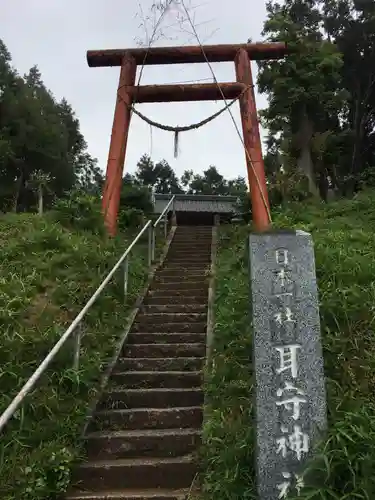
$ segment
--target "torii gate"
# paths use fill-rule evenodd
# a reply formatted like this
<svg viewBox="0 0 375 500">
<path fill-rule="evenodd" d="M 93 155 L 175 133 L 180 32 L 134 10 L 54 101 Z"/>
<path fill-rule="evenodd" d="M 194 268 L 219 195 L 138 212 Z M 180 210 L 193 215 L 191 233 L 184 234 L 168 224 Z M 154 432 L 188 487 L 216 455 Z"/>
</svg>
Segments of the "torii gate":
<svg viewBox="0 0 375 500">
<path fill-rule="evenodd" d="M 89 67 L 98 67 L 121 66 L 105 182 L 102 204 L 107 230 L 110 235 L 116 235 L 124 163 L 131 115 L 131 106 L 136 103 L 219 100 L 239 97 L 249 185 L 251 197 L 253 220 L 257 230 L 262 231 L 268 229 L 270 222 L 270 213 L 261 143 L 251 68 L 251 60 L 273 60 L 283 58 L 288 51 L 285 43 L 257 43 L 251 44 L 166 47 L 143 48 L 87 51 L 87 59 Z M 135 86 L 137 65 L 147 65 L 193 63 L 202 63 L 207 62 L 221 62 L 234 61 L 237 83 L 221 83 Z"/>
</svg>

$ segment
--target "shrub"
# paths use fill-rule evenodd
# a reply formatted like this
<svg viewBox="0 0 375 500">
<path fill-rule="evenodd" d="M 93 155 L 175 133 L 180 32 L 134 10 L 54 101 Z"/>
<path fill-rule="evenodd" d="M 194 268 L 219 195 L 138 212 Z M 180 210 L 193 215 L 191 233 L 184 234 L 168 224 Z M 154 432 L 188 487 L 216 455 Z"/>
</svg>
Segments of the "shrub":
<svg viewBox="0 0 375 500">
<path fill-rule="evenodd" d="M 144 213 L 141 210 L 132 208 L 127 208 L 125 209 L 121 209 L 119 215 L 118 224 L 120 229 L 133 228 L 138 228 L 144 225 L 145 219 Z"/>
<path fill-rule="evenodd" d="M 77 191 L 71 191 L 66 198 L 58 199 L 55 203 L 54 208 L 51 214 L 54 220 L 60 223 L 65 227 L 70 229 L 90 231 L 94 234 L 104 234 L 104 228 L 102 211 L 99 197 Z"/>
<path fill-rule="evenodd" d="M 150 193 L 147 187 L 132 185 L 124 184 L 121 192 L 120 205 L 122 209 L 132 208 L 143 212 L 146 214 L 152 213 L 153 209 Z"/>
</svg>

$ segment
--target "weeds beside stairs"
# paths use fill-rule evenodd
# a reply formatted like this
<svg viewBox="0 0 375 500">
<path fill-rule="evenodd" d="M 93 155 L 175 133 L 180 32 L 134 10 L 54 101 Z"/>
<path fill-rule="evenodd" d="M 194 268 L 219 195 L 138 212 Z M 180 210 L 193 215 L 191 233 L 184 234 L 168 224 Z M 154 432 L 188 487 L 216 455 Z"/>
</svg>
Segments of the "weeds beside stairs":
<svg viewBox="0 0 375 500">
<path fill-rule="evenodd" d="M 198 226 L 178 226 L 163 264 L 156 272 L 153 282 L 131 329 L 121 354 L 109 379 L 108 385 L 97 407 L 85 437 L 87 461 L 78 467 L 74 479 L 75 489 L 67 495 L 68 500 L 185 500 L 198 471 L 196 451 L 200 444 L 203 413 L 203 368 L 206 352 L 206 340 L 209 272 L 211 259 L 212 227 Z"/>
</svg>

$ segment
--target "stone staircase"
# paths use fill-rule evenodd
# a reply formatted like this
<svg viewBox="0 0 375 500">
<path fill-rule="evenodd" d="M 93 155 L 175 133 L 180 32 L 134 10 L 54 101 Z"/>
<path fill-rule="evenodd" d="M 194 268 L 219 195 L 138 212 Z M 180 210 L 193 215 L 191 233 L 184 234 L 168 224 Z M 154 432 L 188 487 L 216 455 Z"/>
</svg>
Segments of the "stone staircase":
<svg viewBox="0 0 375 500">
<path fill-rule="evenodd" d="M 87 454 L 87 462 L 78 467 L 74 481 L 75 489 L 66 497 L 70 500 L 185 500 L 198 471 L 196 451 L 200 444 L 201 435 L 203 395 L 202 386 L 206 344 L 208 277 L 211 257 L 212 227 L 186 226 L 177 228 L 162 267 L 157 270 L 154 280 L 129 334 L 126 343 L 109 380 L 107 389 L 97 407 L 85 439 Z"/>
</svg>

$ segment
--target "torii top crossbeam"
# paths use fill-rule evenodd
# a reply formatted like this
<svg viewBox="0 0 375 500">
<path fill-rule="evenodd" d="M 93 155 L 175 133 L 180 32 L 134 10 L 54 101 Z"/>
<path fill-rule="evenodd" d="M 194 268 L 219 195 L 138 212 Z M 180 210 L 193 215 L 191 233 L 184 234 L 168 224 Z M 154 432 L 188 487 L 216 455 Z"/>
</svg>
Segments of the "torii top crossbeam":
<svg viewBox="0 0 375 500">
<path fill-rule="evenodd" d="M 152 102 L 193 101 L 239 98 L 243 133 L 243 143 L 245 150 L 249 185 L 251 196 L 253 220 L 257 230 L 267 230 L 271 220 L 257 114 L 250 60 L 271 60 L 282 59 L 288 52 L 286 43 L 267 43 L 195 46 L 165 47 L 95 50 L 87 51 L 87 59 L 89 67 L 102 67 L 117 66 L 121 67 L 107 168 L 105 185 L 102 200 L 106 226 L 110 235 L 116 232 L 122 182 L 122 176 L 132 108 L 133 103 Z M 136 86 L 135 82 L 137 66 L 169 64 L 216 62 L 227 62 L 234 61 L 236 73 L 236 82 L 222 83 L 159 85 Z"/>
<path fill-rule="evenodd" d="M 172 64 L 195 63 L 214 62 L 223 62 L 234 61 L 236 55 L 240 49 L 245 50 L 248 55 L 250 60 L 271 60 L 283 58 L 287 52 L 286 44 L 281 42 L 273 43 L 235 44 L 196 46 L 162 47 L 124 49 L 93 50 L 87 51 L 87 59 L 89 67 L 100 67 L 121 66 L 123 58 L 126 54 L 131 54 L 137 65 L 151 65 Z"/>
</svg>

